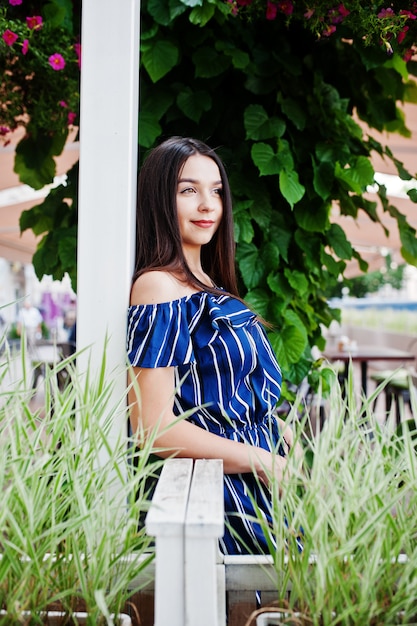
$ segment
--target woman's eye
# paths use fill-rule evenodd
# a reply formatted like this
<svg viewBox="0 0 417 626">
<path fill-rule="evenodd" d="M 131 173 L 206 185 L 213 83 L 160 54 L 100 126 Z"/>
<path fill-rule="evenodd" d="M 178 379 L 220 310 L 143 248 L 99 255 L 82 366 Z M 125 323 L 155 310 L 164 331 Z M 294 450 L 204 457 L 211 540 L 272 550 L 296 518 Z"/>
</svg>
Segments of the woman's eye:
<svg viewBox="0 0 417 626">
<path fill-rule="evenodd" d="M 187 188 L 180 190 L 181 195 L 182 194 L 189 193 L 193 193 L 194 191 L 194 189 L 190 187 L 188 188 Z"/>
<path fill-rule="evenodd" d="M 223 189 L 221 188 L 217 188 L 213 190 L 215 194 L 222 196 L 223 194 Z"/>
</svg>

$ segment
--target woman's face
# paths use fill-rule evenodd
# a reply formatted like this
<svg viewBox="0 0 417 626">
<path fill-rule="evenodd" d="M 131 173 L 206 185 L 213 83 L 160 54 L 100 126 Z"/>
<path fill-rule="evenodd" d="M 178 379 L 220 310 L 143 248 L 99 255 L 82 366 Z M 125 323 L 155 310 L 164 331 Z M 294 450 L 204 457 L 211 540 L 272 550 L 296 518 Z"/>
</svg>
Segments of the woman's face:
<svg viewBox="0 0 417 626">
<path fill-rule="evenodd" d="M 185 162 L 179 174 L 176 199 L 178 218 L 183 247 L 188 249 L 199 248 L 211 240 L 218 228 L 222 218 L 223 208 L 222 183 L 219 168 L 212 158 L 198 154 L 189 157 Z"/>
</svg>

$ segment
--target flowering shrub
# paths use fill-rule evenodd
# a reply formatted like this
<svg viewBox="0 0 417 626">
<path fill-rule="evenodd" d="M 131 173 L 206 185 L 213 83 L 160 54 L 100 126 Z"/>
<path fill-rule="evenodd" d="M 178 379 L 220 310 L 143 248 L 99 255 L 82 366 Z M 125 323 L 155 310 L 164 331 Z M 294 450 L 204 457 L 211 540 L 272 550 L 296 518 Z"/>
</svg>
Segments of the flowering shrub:
<svg viewBox="0 0 417 626">
<path fill-rule="evenodd" d="M 79 6 L 75 3 L 71 14 L 63 8 L 62 3 L 54 0 L 41 4 L 24 0 L 8 0 L 7 5 L 0 8 L 0 136 L 6 143 L 10 132 L 20 125 L 26 127 L 29 137 L 55 137 L 50 155 L 60 153 L 68 131 L 68 126 L 77 122 L 79 111 L 79 78 L 81 47 L 74 17 Z M 31 182 L 34 187 L 39 187 L 51 181 L 33 176 Z M 65 107 L 59 103 L 66 102 Z"/>
<path fill-rule="evenodd" d="M 405 0 L 401 2 L 347 0 L 342 3 L 335 1 L 323 0 L 313 3 L 303 0 L 227 0 L 231 11 L 234 16 L 241 15 L 249 18 L 258 17 L 264 15 L 266 19 L 272 21 L 284 16 L 288 24 L 292 21 L 299 21 L 318 38 L 329 37 L 337 32 L 343 36 L 345 27 L 353 30 L 356 36 L 362 38 L 366 44 L 376 43 L 384 46 L 389 54 L 399 51 L 408 61 L 415 52 L 415 46 L 417 39 L 417 26 L 414 22 L 417 16 L 417 2 Z"/>
<path fill-rule="evenodd" d="M 200 137 L 221 148 L 223 158 L 230 168 L 234 205 L 235 235 L 242 296 L 279 331 L 270 335 L 286 379 L 299 383 L 311 366 L 310 345 L 323 346 L 322 331 L 338 314 L 328 306 L 327 293 L 354 260 L 363 272 L 368 267 L 333 216 L 335 207 L 348 219 L 368 219 L 374 229 L 382 229 L 381 212 L 389 214 L 398 227 L 404 260 L 417 266 L 417 234 L 381 187 L 377 204 L 364 194 L 374 181 L 373 154 L 392 162 L 403 180 L 414 178 L 382 143 L 368 135 L 356 122 L 353 113 L 372 129 L 410 134 L 398 103 L 417 99 L 417 86 L 411 77 L 417 74 L 417 64 L 412 57 L 417 38 L 415 1 L 334 0 L 242 0 L 141 0 L 141 103 L 139 125 L 139 158 L 162 137 L 177 134 Z M 78 121 L 78 78 L 81 54 L 75 26 L 81 0 L 48 0 L 44 3 L 12 0 L 0 14 L 0 61 L 1 81 L 0 132 L 7 141 L 7 128 L 23 122 L 29 133 L 17 147 L 15 168 L 22 180 L 35 187 L 52 181 L 54 169 L 53 155 L 63 148 L 68 125 Z M 22 214 L 20 226 L 43 236 L 32 262 L 38 275 L 50 274 L 59 279 L 67 270 L 76 284 L 77 168 L 68 174 L 67 186 L 53 189 L 43 203 Z M 417 203 L 417 191 L 409 190 L 410 200 Z"/>
</svg>

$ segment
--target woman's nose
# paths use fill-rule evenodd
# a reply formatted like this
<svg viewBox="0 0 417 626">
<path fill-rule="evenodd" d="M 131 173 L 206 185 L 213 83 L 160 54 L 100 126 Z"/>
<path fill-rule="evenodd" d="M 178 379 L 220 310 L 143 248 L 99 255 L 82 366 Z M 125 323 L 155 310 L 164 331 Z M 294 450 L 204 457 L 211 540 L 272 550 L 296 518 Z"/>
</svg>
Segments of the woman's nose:
<svg viewBox="0 0 417 626">
<path fill-rule="evenodd" d="M 206 212 L 215 210 L 216 206 L 215 201 L 216 200 L 211 193 L 204 193 L 203 195 L 202 193 L 199 209 Z"/>
</svg>

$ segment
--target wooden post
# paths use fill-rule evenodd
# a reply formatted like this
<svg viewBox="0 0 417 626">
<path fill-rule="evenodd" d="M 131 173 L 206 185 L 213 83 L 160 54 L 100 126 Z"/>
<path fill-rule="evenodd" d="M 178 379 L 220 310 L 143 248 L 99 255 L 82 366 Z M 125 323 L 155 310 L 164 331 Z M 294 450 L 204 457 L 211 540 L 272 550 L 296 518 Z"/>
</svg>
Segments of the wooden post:
<svg viewBox="0 0 417 626">
<path fill-rule="evenodd" d="M 92 377 L 100 371 L 105 343 L 108 339 L 106 348 L 107 374 L 115 381 L 114 402 L 122 398 L 126 387 L 125 356 L 126 317 L 134 256 L 135 215 L 137 164 L 140 0 L 122 0 L 115 4 L 114 0 L 82 0 L 82 49 L 80 135 L 80 171 L 78 239 L 77 328 L 77 350 L 90 347 L 77 358 L 77 367 L 81 375 L 89 366 Z M 116 438 L 126 430 L 126 410 L 122 402 L 120 414 L 113 426 L 112 436 Z"/>
</svg>

